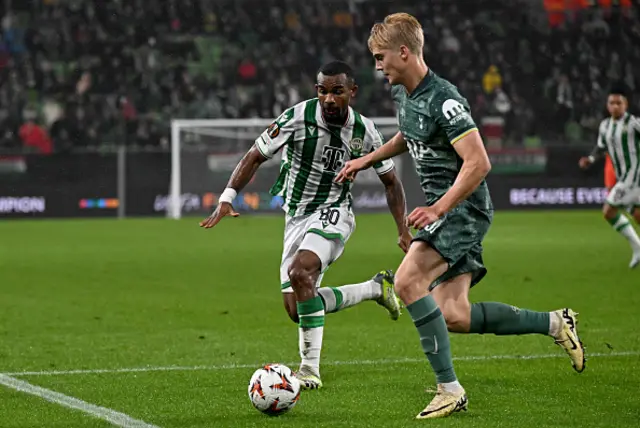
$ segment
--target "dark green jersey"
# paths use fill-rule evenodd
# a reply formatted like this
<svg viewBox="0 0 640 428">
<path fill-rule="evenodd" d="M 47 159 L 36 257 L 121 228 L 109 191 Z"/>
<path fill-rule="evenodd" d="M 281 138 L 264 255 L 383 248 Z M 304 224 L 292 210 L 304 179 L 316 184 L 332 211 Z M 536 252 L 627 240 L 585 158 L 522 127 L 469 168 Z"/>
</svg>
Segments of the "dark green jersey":
<svg viewBox="0 0 640 428">
<path fill-rule="evenodd" d="M 411 155 L 413 157 L 427 204 L 431 205 L 446 193 L 454 182 L 463 162 L 454 149 L 453 144 L 478 128 L 471 116 L 468 102 L 458 91 L 454 85 L 430 71 L 410 96 L 402 85 L 397 85 L 392 88 L 392 96 L 397 105 L 399 128 L 405 139 Z M 486 182 L 484 181 L 466 201 L 483 212 L 492 212 L 492 204 Z"/>
</svg>

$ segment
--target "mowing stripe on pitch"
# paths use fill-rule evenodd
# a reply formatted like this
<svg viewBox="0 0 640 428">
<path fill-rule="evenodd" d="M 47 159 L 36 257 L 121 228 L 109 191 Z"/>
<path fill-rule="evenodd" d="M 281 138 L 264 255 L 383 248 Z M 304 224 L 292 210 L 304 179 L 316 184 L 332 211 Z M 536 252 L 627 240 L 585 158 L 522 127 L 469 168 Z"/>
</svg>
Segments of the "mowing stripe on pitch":
<svg viewBox="0 0 640 428">
<path fill-rule="evenodd" d="M 0 384 L 14 390 L 39 397 L 43 399 L 61 406 L 80 411 L 92 416 L 106 421 L 116 426 L 130 428 L 159 428 L 159 427 L 131 417 L 125 414 L 103 407 L 97 406 L 76 398 L 34 385 L 7 375 L 0 374 Z"/>
<path fill-rule="evenodd" d="M 5 373 L 9 376 L 42 376 L 65 375 L 98 374 L 132 373 L 145 372 L 193 371 L 205 371 L 246 369 L 258 367 L 264 363 L 257 362 L 248 364 L 208 365 L 186 366 L 155 366 L 131 368 L 97 369 L 63 370 L 29 371 Z M 453 357 L 453 361 L 480 361 L 503 360 L 529 360 L 563 358 L 568 358 L 564 353 L 559 352 L 553 354 L 519 355 L 464 356 Z M 374 365 L 383 364 L 402 364 L 426 362 L 425 358 L 405 358 L 399 359 L 359 360 L 337 361 L 327 361 L 322 364 L 326 366 Z M 609 357 L 640 356 L 640 351 L 622 351 L 620 352 L 598 353 L 588 353 L 586 358 Z M 293 365 L 297 362 L 289 362 L 284 365 Z"/>
</svg>

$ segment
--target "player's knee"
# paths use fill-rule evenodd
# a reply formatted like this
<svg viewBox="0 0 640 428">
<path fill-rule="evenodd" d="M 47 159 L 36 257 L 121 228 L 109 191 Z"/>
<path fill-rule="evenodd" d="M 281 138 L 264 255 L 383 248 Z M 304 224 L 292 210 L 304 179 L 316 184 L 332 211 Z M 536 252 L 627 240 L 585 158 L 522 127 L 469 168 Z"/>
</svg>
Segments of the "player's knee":
<svg viewBox="0 0 640 428">
<path fill-rule="evenodd" d="M 303 250 L 297 253 L 288 270 L 290 280 L 293 287 L 303 287 L 307 286 L 314 287 L 321 270 L 321 260 L 314 252 Z"/>
<path fill-rule="evenodd" d="M 291 283 L 294 290 L 298 289 L 313 288 L 320 271 L 318 264 L 306 262 L 304 259 L 296 259 L 289 268 L 288 273 Z"/>
<path fill-rule="evenodd" d="M 414 278 L 410 275 L 406 274 L 401 271 L 398 271 L 395 277 L 394 282 L 394 287 L 395 291 L 398 296 L 405 304 L 409 304 L 416 300 L 416 296 L 418 293 L 418 286 L 420 282 L 418 278 Z"/>
<path fill-rule="evenodd" d="M 469 331 L 470 323 L 470 303 L 467 301 L 453 301 L 451 300 L 440 304 L 440 308 L 445 319 L 449 332 L 463 333 Z"/>
</svg>

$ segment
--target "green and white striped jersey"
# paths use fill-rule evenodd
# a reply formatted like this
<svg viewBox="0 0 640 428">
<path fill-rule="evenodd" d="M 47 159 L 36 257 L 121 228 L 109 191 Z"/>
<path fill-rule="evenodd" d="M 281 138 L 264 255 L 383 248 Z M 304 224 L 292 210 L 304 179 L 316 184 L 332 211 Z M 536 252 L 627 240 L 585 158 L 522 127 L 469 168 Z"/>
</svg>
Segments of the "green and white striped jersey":
<svg viewBox="0 0 640 428">
<path fill-rule="evenodd" d="M 627 113 L 619 119 L 617 121 L 611 117 L 602 121 L 599 128 L 599 134 L 597 145 L 600 150 L 608 152 L 612 160 L 618 182 L 636 186 L 640 185 L 640 120 L 633 115 Z"/>
<path fill-rule="evenodd" d="M 255 145 L 265 157 L 272 158 L 280 149 L 285 148 L 282 157 L 279 178 L 271 190 L 272 194 L 282 196 L 284 200 L 283 208 L 291 217 L 304 216 L 329 207 L 350 207 L 352 202 L 351 191 L 352 183 L 335 183 L 334 178 L 347 161 L 367 154 L 384 144 L 383 138 L 372 121 L 349 107 L 347 121 L 343 126 L 328 124 L 324 121 L 320 101 L 316 98 L 304 101 L 288 109 L 273 122 L 256 140 Z M 394 164 L 390 159 L 373 166 L 379 176 L 393 170 Z"/>
</svg>

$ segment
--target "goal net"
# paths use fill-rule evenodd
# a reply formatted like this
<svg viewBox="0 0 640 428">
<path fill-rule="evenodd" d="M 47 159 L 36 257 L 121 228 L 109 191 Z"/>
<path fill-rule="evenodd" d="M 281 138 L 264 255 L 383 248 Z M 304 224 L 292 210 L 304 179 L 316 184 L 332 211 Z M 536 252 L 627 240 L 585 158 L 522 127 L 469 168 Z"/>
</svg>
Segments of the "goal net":
<svg viewBox="0 0 640 428">
<path fill-rule="evenodd" d="M 256 138 L 272 123 L 273 119 L 222 119 L 200 120 L 177 119 L 171 121 L 171 171 L 169 195 L 164 208 L 169 218 L 178 219 L 187 214 L 208 215 L 215 207 L 219 194 L 224 188 L 231 174 L 242 157 L 253 144 Z M 270 186 L 276 181 L 279 172 L 280 154 L 272 159 L 262 164 L 255 177 L 234 202 L 234 207 L 241 211 L 272 211 L 282 201 L 269 193 Z M 372 118 L 385 138 L 390 139 L 397 131 L 397 120 L 393 117 Z M 373 179 L 367 173 L 359 174 L 355 184 Z"/>
</svg>

